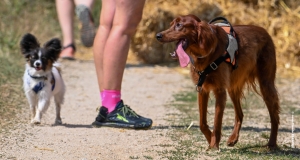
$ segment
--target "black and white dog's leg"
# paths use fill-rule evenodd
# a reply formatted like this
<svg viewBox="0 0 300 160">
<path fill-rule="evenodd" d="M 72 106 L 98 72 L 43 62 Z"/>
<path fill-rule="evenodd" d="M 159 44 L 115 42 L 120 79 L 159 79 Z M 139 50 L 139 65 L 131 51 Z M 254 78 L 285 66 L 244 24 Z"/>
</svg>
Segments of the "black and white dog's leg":
<svg viewBox="0 0 300 160">
<path fill-rule="evenodd" d="M 50 100 L 39 100 L 38 105 L 34 119 L 31 121 L 31 123 L 36 124 L 40 124 L 41 122 L 42 114 L 45 113 L 48 108 L 50 104 Z"/>
</svg>

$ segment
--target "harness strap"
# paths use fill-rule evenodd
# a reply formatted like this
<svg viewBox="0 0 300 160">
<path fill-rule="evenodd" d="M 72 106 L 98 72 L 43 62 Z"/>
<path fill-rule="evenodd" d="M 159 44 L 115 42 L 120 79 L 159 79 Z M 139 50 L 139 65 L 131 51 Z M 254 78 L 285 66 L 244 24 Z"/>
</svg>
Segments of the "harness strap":
<svg viewBox="0 0 300 160">
<path fill-rule="evenodd" d="M 32 89 L 36 94 L 43 89 L 45 85 L 44 81 L 40 81 L 42 82 L 37 83 Z M 47 80 L 47 78 L 48 77 L 44 76 L 39 77 L 30 75 L 28 71 L 28 74 L 31 78 L 36 79 L 40 79 Z M 54 90 L 56 82 L 54 77 L 53 73 L 51 73 L 52 75 L 52 81 L 51 79 L 52 87 L 52 91 Z"/>
<path fill-rule="evenodd" d="M 223 22 L 221 23 L 215 23 L 215 25 L 217 25 L 223 28 L 225 32 L 229 35 L 228 38 L 228 43 L 225 50 L 224 54 L 211 63 L 202 71 L 196 71 L 195 66 L 194 68 L 195 72 L 196 72 L 200 75 L 199 76 L 198 82 L 196 86 L 196 90 L 199 92 L 201 92 L 202 88 L 202 86 L 208 74 L 217 69 L 221 63 L 225 61 L 226 62 L 231 63 L 233 67 L 233 69 L 236 69 L 237 67 L 237 63 L 235 57 L 236 53 L 237 55 L 237 49 L 238 48 L 233 48 L 236 49 L 234 52 L 231 47 L 232 44 L 236 45 L 236 47 L 237 47 L 237 43 L 235 39 L 236 39 L 236 35 L 231 24 L 230 24 L 226 18 L 222 17 L 216 17 L 216 18 L 210 21 L 209 24 L 211 24 L 216 21 L 223 20 Z M 190 58 L 193 65 L 194 63 L 193 58 L 191 57 Z M 235 40 L 235 44 L 231 41 Z"/>
<path fill-rule="evenodd" d="M 220 64 L 225 61 L 226 57 L 227 59 L 228 57 L 227 53 L 226 55 L 223 55 L 218 58 L 213 62 L 208 65 L 203 71 L 198 71 L 197 73 L 199 74 L 199 78 L 198 82 L 196 86 L 196 90 L 200 92 L 199 87 L 202 88 L 202 86 L 208 74 L 217 69 Z"/>
<path fill-rule="evenodd" d="M 210 21 L 209 20 L 209 24 L 211 24 L 216 21 L 223 20 L 222 24 L 223 23 L 230 25 L 229 33 L 233 36 L 234 36 L 234 31 L 232 26 L 226 18 L 222 17 L 217 17 L 215 18 Z"/>
<path fill-rule="evenodd" d="M 229 54 L 229 56 L 225 61 L 232 64 L 234 70 L 235 69 L 237 68 L 237 62 L 235 56 L 236 55 L 238 54 L 237 49 L 238 51 L 238 46 L 236 38 L 236 34 L 232 26 L 226 18 L 222 17 L 217 17 L 208 22 L 210 23 L 208 24 L 213 24 L 221 27 L 228 35 L 228 43 L 226 47 L 226 51 L 225 54 Z M 219 23 L 214 23 L 217 21 L 221 21 L 219 20 L 223 20 L 223 21 Z"/>
<path fill-rule="evenodd" d="M 46 84 L 42 81 L 40 82 L 33 87 L 32 89 L 36 94 L 40 91 L 42 90 L 45 85 Z"/>
</svg>

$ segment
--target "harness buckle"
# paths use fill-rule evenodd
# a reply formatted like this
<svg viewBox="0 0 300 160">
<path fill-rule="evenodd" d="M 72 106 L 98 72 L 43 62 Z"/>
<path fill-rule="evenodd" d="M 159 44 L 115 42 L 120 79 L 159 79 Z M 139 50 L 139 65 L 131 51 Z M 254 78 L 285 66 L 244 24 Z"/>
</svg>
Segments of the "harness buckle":
<svg viewBox="0 0 300 160">
<path fill-rule="evenodd" d="M 215 62 L 212 62 L 210 65 L 210 67 L 214 70 L 216 70 L 218 67 L 217 63 L 216 65 Z"/>
<path fill-rule="evenodd" d="M 200 93 L 202 92 L 202 87 L 201 87 L 197 85 L 196 86 L 196 91 Z"/>
</svg>

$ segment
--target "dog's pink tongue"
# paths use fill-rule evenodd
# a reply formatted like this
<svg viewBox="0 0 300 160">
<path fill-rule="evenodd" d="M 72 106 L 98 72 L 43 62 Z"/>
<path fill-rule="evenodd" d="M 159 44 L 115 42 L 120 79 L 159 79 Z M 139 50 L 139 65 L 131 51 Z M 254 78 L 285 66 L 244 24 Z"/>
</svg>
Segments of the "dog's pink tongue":
<svg viewBox="0 0 300 160">
<path fill-rule="evenodd" d="M 182 42 L 180 42 L 177 47 L 176 52 L 179 59 L 180 65 L 182 67 L 186 67 L 188 64 L 190 60 L 189 56 L 187 54 L 184 50 L 182 46 Z"/>
</svg>

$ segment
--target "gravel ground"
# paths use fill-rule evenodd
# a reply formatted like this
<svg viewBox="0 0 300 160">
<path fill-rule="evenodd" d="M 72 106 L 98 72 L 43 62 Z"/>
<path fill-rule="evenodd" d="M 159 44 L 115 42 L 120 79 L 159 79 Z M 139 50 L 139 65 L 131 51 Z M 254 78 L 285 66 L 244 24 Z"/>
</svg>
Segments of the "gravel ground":
<svg viewBox="0 0 300 160">
<path fill-rule="evenodd" d="M 159 159 L 162 157 L 156 152 L 163 149 L 159 144 L 171 144 L 173 143 L 166 134 L 170 124 L 166 120 L 170 114 L 179 112 L 175 110 L 170 110 L 165 107 L 167 103 L 173 100 L 173 94 L 186 90 L 186 86 L 191 85 L 191 81 L 174 69 L 168 67 L 156 66 L 127 65 L 124 76 L 122 95 L 124 102 L 129 105 L 139 114 L 153 119 L 153 127 L 149 130 L 130 130 L 111 128 L 92 128 L 91 124 L 97 115 L 96 108 L 100 106 L 99 94 L 93 61 L 62 61 L 63 76 L 67 87 L 64 105 L 61 112 L 63 124 L 58 126 L 53 125 L 55 118 L 55 112 L 53 100 L 42 120 L 42 124 L 38 126 L 33 126 L 29 124 L 29 107 L 24 104 L 25 110 L 19 116 L 26 117 L 21 123 L 17 123 L 15 129 L 8 134 L 4 135 L 0 135 L 1 140 L 0 147 L 0 159 L 44 159 L 42 160 L 64 159 L 68 160 L 75 159 L 134 159 L 132 158 L 146 159 L 150 157 L 154 159 Z"/>
<path fill-rule="evenodd" d="M 64 105 L 61 112 L 63 124 L 58 126 L 53 125 L 55 117 L 54 104 L 52 103 L 42 120 L 42 124 L 37 126 L 33 126 L 29 124 L 29 107 L 25 103 L 23 112 L 18 115 L 18 117 L 23 117 L 7 134 L 0 134 L 0 159 L 20 159 L 31 160 L 40 159 L 44 160 L 63 159 L 67 160 L 80 159 L 122 160 L 127 159 L 162 159 L 161 151 L 174 149 L 172 147 L 176 146 L 167 133 L 173 131 L 169 120 L 173 118 L 179 119 L 173 116 L 180 112 L 175 109 L 170 109 L 170 102 L 174 100 L 173 95 L 187 90 L 192 85 L 191 80 L 184 75 L 176 68 L 157 66 L 148 66 L 128 64 L 124 75 L 122 96 L 125 103 L 129 105 L 138 113 L 146 117 L 152 118 L 154 122 L 153 127 L 149 130 L 130 130 L 114 128 L 94 128 L 90 125 L 94 120 L 97 114 L 96 108 L 100 106 L 100 99 L 93 61 L 79 61 L 65 61 L 61 62 L 63 71 L 63 75 L 67 88 Z M 300 78 L 284 78 L 280 77 L 283 72 L 279 71 L 277 82 L 278 91 L 280 95 L 281 103 L 281 127 L 290 128 L 291 112 L 284 107 L 292 107 L 296 109 L 295 112 L 299 111 Z M 295 116 L 294 128 L 295 130 L 295 146 L 299 147 L 299 117 Z M 291 142 L 290 133 L 280 132 L 279 137 L 280 145 Z M 201 157 L 205 159 L 210 159 L 211 157 Z M 188 68 L 182 71 L 188 72 Z"/>
</svg>

